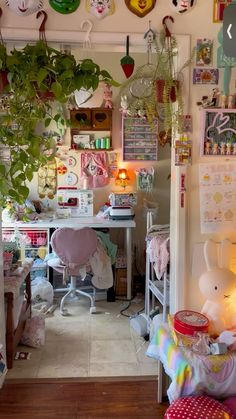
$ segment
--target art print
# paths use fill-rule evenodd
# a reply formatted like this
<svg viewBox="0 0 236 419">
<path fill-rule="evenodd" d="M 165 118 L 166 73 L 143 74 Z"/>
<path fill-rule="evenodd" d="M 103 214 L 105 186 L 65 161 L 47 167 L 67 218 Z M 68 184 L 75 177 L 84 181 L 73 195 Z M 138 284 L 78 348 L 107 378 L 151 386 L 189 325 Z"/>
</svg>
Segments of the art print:
<svg viewBox="0 0 236 419">
<path fill-rule="evenodd" d="M 193 84 L 214 84 L 214 85 L 218 84 L 219 80 L 219 69 L 213 68 L 215 69 L 209 69 L 203 68 L 205 69 L 198 68 L 194 68 L 193 71 Z"/>
<path fill-rule="evenodd" d="M 214 1 L 213 6 L 213 21 L 214 23 L 218 23 L 223 21 L 223 16 L 225 7 L 232 3 L 232 0 L 212 0 Z"/>
<path fill-rule="evenodd" d="M 196 66 L 207 66 L 212 64 L 212 57 L 213 45 L 213 41 L 209 39 L 198 39 L 196 45 Z"/>
</svg>

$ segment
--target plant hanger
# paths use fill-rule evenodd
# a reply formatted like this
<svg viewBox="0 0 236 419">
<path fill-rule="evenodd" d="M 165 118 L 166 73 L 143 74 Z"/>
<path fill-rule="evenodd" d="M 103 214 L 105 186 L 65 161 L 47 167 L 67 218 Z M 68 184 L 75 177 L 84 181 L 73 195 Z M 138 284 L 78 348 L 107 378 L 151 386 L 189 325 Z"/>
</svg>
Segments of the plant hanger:
<svg viewBox="0 0 236 419">
<path fill-rule="evenodd" d="M 36 17 L 37 19 L 43 15 L 43 19 L 40 25 L 39 30 L 39 40 L 43 41 L 46 45 L 47 44 L 45 30 L 45 25 L 47 18 L 47 14 L 44 10 L 40 10 L 39 12 L 38 10 Z"/>
</svg>

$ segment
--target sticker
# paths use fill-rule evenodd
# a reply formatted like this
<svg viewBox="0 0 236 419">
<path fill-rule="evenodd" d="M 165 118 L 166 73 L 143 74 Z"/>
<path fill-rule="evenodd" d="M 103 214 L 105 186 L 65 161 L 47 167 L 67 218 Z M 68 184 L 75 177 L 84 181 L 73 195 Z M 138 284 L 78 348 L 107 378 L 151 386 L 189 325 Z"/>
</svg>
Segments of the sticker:
<svg viewBox="0 0 236 419">
<path fill-rule="evenodd" d="M 73 186 L 77 184 L 78 182 L 78 176 L 73 172 L 69 172 L 65 177 L 65 183 L 68 185 Z"/>
<path fill-rule="evenodd" d="M 66 166 L 62 163 L 60 164 L 59 165 L 57 169 L 57 173 L 60 175 L 62 175 L 66 174 L 68 170 Z"/>
</svg>

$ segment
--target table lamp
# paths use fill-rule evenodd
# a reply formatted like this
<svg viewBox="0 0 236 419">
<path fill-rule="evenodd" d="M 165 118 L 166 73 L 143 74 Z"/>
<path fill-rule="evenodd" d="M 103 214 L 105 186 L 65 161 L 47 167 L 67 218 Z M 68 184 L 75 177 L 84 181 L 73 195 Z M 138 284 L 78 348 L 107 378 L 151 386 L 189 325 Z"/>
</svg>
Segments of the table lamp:
<svg viewBox="0 0 236 419">
<path fill-rule="evenodd" d="M 118 171 L 116 178 L 116 184 L 119 185 L 125 189 L 127 185 L 129 180 L 130 180 L 127 173 L 127 169 L 123 168 L 120 168 Z"/>
</svg>

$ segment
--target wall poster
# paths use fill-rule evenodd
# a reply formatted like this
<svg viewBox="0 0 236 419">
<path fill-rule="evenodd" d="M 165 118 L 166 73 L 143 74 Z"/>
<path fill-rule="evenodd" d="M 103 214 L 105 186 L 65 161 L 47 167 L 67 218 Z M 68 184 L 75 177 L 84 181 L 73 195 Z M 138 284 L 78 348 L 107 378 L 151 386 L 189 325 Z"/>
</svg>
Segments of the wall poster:
<svg viewBox="0 0 236 419">
<path fill-rule="evenodd" d="M 208 163 L 199 165 L 199 181 L 200 203 L 200 218 L 201 232 L 202 234 L 209 233 L 222 233 L 229 232 L 236 228 L 236 162 L 227 162 L 220 163 Z"/>
</svg>

